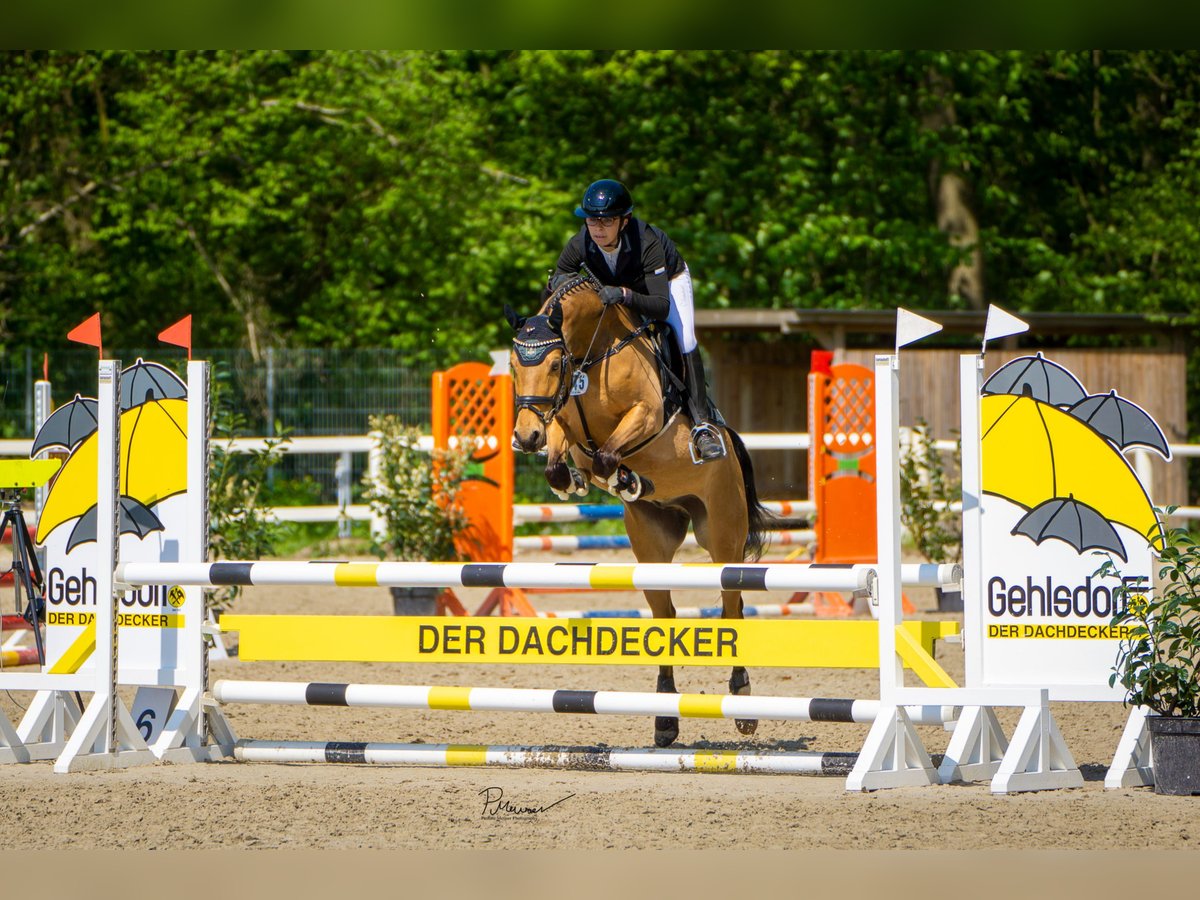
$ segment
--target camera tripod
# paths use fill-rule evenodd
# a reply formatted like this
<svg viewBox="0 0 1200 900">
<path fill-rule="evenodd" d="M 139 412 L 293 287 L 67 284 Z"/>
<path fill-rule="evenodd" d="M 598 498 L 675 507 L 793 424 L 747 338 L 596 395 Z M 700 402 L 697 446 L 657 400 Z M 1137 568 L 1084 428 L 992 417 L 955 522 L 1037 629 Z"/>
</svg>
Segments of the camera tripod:
<svg viewBox="0 0 1200 900">
<path fill-rule="evenodd" d="M 41 629 L 45 616 L 44 579 L 20 504 L 26 488 L 0 487 L 0 502 L 4 507 L 3 517 L 0 521 L 0 542 L 6 531 L 11 531 L 12 569 L 17 612 L 29 623 L 34 635 L 39 665 L 45 665 L 45 651 Z M 22 611 L 22 597 L 24 593 L 25 606 Z"/>
</svg>

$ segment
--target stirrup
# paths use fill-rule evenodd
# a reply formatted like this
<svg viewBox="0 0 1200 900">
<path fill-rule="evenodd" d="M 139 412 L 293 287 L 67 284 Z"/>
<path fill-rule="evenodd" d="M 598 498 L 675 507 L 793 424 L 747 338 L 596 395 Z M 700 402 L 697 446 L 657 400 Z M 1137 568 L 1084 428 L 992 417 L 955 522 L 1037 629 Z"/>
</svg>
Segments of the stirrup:
<svg viewBox="0 0 1200 900">
<path fill-rule="evenodd" d="M 692 429 L 689 440 L 689 449 L 693 465 L 699 465 L 726 457 L 727 450 L 723 436 L 719 430 L 709 423 L 703 421 Z M 701 456 L 698 449 L 698 438 L 705 433 L 711 435 L 716 442 L 720 451 L 718 455 L 707 458 Z"/>
</svg>

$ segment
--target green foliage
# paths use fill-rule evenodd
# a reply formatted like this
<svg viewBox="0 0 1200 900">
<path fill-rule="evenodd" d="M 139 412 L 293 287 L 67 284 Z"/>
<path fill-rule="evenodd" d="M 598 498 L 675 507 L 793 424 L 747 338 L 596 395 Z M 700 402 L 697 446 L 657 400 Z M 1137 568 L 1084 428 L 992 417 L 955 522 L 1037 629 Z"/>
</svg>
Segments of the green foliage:
<svg viewBox="0 0 1200 900">
<path fill-rule="evenodd" d="M 936 447 L 926 422 L 920 421 L 912 431 L 910 440 L 900 453 L 900 519 L 915 547 L 930 563 L 958 563 L 962 558 L 961 513 L 951 505 L 961 500 L 961 480 L 948 472 L 943 454 Z M 961 459 L 961 436 L 957 445 L 954 469 L 958 471 Z"/>
<path fill-rule="evenodd" d="M 0 52 L 0 344 L 52 350 L 86 310 L 101 309 L 106 332 L 128 346 L 149 345 L 162 326 L 193 312 L 198 346 L 394 347 L 422 368 L 477 357 L 506 342 L 502 303 L 528 308 L 565 239 L 580 225 L 570 212 L 587 182 L 609 174 L 630 183 L 640 215 L 667 228 L 692 267 L 698 306 L 962 309 L 968 301 L 950 291 L 946 275 L 961 258 L 937 225 L 931 187 L 948 171 L 963 179 L 979 227 L 987 296 L 1014 310 L 1150 312 L 1196 333 L 1200 322 L 1200 183 L 1200 54 L 1194 51 L 573 51 Z M 1199 362 L 1189 376 L 1198 398 Z"/>
<path fill-rule="evenodd" d="M 422 451 L 419 446 L 421 431 L 400 421 L 395 415 L 371 416 L 370 429 L 381 437 L 377 472 L 368 471 L 363 477 L 364 497 L 374 515 L 382 519 L 384 532 L 372 546 L 380 558 L 405 561 L 452 561 L 462 558 L 454 539 L 468 524 L 461 496 L 461 485 L 470 461 L 471 449 Z"/>
<path fill-rule="evenodd" d="M 290 439 L 285 435 L 267 441 L 265 448 L 246 453 L 233 453 L 228 448 L 228 441 L 245 435 L 245 417 L 227 401 L 228 390 L 224 385 L 223 372 L 213 379 L 208 505 L 209 521 L 209 559 L 256 560 L 273 556 L 284 527 L 268 515 L 270 505 L 265 502 L 269 470 L 281 460 L 284 451 L 280 449 Z M 241 585 L 212 589 L 209 602 L 218 613 L 230 607 L 242 593 Z"/>
<path fill-rule="evenodd" d="M 1122 640 L 1110 684 L 1120 683 L 1126 690 L 1128 704 L 1144 706 L 1161 716 L 1200 716 L 1200 546 L 1187 530 L 1178 527 L 1153 539 L 1160 565 L 1157 583 L 1150 592 L 1123 582 L 1113 593 L 1119 609 L 1110 624 L 1129 628 L 1132 636 Z M 1110 556 L 1096 575 L 1121 577 L 1121 573 Z"/>
</svg>

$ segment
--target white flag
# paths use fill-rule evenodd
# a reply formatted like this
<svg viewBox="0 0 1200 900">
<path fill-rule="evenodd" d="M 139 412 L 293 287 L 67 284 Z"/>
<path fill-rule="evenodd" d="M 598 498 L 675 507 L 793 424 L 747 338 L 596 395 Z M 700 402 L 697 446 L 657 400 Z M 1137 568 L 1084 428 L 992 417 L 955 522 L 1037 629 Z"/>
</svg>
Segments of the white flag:
<svg viewBox="0 0 1200 900">
<path fill-rule="evenodd" d="M 501 349 L 497 350 L 489 351 L 492 361 L 492 367 L 488 375 L 503 375 L 509 373 L 510 363 L 510 349 Z"/>
<path fill-rule="evenodd" d="M 997 306 L 993 304 L 989 306 L 983 341 L 983 348 L 985 352 L 988 341 L 1028 331 L 1030 326 L 1025 322 L 1019 319 Z"/>
<path fill-rule="evenodd" d="M 900 348 L 916 342 L 926 337 L 942 330 L 942 325 L 902 308 L 897 308 L 896 333 L 896 350 L 898 354 Z"/>
</svg>

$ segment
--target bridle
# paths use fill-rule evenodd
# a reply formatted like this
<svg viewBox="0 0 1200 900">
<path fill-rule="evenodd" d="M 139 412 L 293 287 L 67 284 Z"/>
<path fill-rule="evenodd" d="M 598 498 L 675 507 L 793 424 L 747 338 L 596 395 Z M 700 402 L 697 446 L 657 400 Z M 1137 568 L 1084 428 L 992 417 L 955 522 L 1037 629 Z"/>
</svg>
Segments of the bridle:
<svg viewBox="0 0 1200 900">
<path fill-rule="evenodd" d="M 570 390 L 577 373 L 583 373 L 623 350 L 652 327 L 652 323 L 644 323 L 595 358 L 591 354 L 607 308 L 603 309 L 582 362 L 572 355 L 561 332 L 562 304 L 564 297 L 585 284 L 597 293 L 603 286 L 586 268 L 558 287 L 543 306 L 544 312 L 525 320 L 512 342 L 520 366 L 539 366 L 551 350 L 560 349 L 562 354 L 557 388 L 553 394 L 533 395 L 515 395 L 515 414 L 524 409 L 534 414 L 545 428 L 559 414 L 571 396 Z M 576 397 L 583 428 L 588 432 L 582 406 Z M 538 406 L 549 403 L 549 408 L 544 412 Z M 589 448 L 580 447 L 590 457 Z M 636 449 L 640 449 L 647 441 L 639 444 Z M 592 444 L 589 432 L 587 441 Z"/>
<path fill-rule="evenodd" d="M 515 395 L 515 411 L 530 410 L 546 428 L 566 404 L 571 381 L 569 375 L 575 368 L 574 360 L 562 335 L 554 331 L 549 323 L 550 315 L 538 315 L 528 319 L 512 343 L 521 366 L 538 366 L 552 350 L 560 349 L 562 353 L 558 387 L 553 394 L 535 395 Z M 538 406 L 547 403 L 551 406 L 544 413 Z"/>
</svg>

